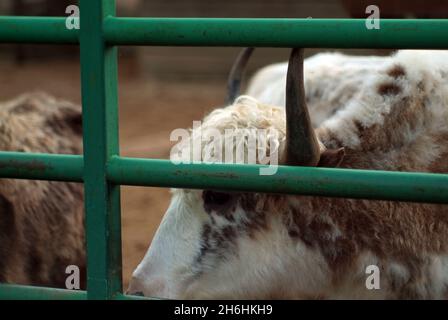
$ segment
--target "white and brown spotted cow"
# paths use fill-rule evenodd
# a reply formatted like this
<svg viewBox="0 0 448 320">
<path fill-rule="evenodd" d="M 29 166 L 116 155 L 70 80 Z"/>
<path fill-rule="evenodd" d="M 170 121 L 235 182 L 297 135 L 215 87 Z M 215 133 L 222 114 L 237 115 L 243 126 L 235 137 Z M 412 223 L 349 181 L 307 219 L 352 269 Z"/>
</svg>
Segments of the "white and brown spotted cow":
<svg viewBox="0 0 448 320">
<path fill-rule="evenodd" d="M 443 205 L 289 195 L 229 192 L 212 190 L 173 190 L 171 203 L 148 252 L 135 271 L 128 292 L 171 298 L 287 298 L 448 298 L 448 205 Z M 448 53 L 444 51 L 400 51 L 391 57 L 361 58 L 337 55 L 323 64 L 309 65 L 305 77 L 328 73 L 336 83 L 312 81 L 307 84 L 308 96 L 304 94 L 301 50 L 294 49 L 290 59 L 285 108 L 265 105 L 252 98 L 241 97 L 228 107 L 215 110 L 203 120 L 201 130 L 236 128 L 247 134 L 249 128 L 268 129 L 277 131 L 281 163 L 292 165 L 321 166 L 348 168 L 448 173 Z M 340 101 L 342 95 L 351 96 L 314 129 L 310 123 L 307 108 L 307 100 L 312 114 L 334 94 L 333 101 Z M 380 269 L 380 290 L 369 290 L 366 286 L 366 267 L 374 264 Z M 353 69 L 366 71 L 352 79 Z"/>
<path fill-rule="evenodd" d="M 65 287 L 66 271 L 67 265 L 77 265 L 81 270 L 85 269 L 83 194 L 82 184 L 72 183 L 29 180 L 0 179 L 0 283 L 26 284 L 57 287 Z M 82 131 L 81 108 L 68 102 L 56 99 L 41 93 L 33 93 L 23 95 L 11 101 L 0 103 L 0 151 L 75 154 L 82 154 Z"/>
</svg>

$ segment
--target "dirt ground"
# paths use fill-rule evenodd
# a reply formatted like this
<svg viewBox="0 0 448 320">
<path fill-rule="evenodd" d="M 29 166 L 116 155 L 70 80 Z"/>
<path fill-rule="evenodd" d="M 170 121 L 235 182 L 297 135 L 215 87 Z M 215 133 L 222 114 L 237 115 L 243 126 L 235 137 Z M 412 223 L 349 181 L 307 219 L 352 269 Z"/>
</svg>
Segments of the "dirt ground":
<svg viewBox="0 0 448 320">
<path fill-rule="evenodd" d="M 192 127 L 192 120 L 198 120 L 223 101 L 225 87 L 223 82 L 202 83 L 148 80 L 147 76 L 138 72 L 136 65 L 124 59 L 120 59 L 119 76 L 120 136 L 121 155 L 127 156 L 153 158 L 168 158 L 170 148 L 172 144 L 169 140 L 169 134 L 173 129 Z M 132 272 L 144 255 L 168 205 L 170 197 L 169 189 L 124 186 L 121 190 L 122 218 L 123 274 L 124 288 L 126 288 Z M 79 65 L 78 61 L 45 61 L 38 63 L 29 63 L 19 66 L 0 59 L 0 100 L 5 101 L 22 93 L 36 90 L 47 92 L 55 96 L 81 103 Z"/>
</svg>

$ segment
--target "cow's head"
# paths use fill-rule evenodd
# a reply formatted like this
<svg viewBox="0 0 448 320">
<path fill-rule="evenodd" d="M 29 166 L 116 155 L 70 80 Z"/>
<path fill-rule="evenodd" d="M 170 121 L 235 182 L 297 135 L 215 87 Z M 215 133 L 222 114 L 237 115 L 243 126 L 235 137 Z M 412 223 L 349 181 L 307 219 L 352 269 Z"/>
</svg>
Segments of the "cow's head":
<svg viewBox="0 0 448 320">
<path fill-rule="evenodd" d="M 297 236 L 301 231 L 298 210 L 307 210 L 303 207 L 299 209 L 300 197 L 284 195 L 233 192 L 210 190 L 174 190 L 170 205 L 146 255 L 134 272 L 128 293 L 169 298 L 287 298 L 296 297 L 298 288 L 310 288 L 302 294 L 314 294 L 313 289 L 327 281 L 324 263 L 319 253 L 307 247 Z M 205 118 L 200 129 L 204 132 L 212 128 L 220 130 L 227 128 L 237 128 L 236 132 L 248 133 L 248 129 L 266 129 L 276 133 L 274 141 L 270 140 L 269 146 L 279 152 L 281 163 L 306 166 L 337 166 L 343 157 L 343 150 L 326 150 L 317 137 L 311 125 L 305 101 L 303 82 L 303 50 L 294 48 L 290 58 L 287 81 L 286 122 L 284 109 L 262 105 L 250 98 L 241 98 L 229 107 L 216 110 Z M 296 270 L 308 270 L 310 275 L 304 276 L 296 274 Z"/>
</svg>

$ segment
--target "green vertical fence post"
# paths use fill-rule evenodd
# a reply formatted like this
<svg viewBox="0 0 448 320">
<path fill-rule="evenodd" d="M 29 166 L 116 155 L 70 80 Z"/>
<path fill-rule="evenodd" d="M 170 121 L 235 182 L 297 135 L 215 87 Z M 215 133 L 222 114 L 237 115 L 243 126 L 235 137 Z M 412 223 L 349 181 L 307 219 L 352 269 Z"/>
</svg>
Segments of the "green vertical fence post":
<svg viewBox="0 0 448 320">
<path fill-rule="evenodd" d="M 103 33 L 103 22 L 106 17 L 115 15 L 115 0 L 80 0 L 80 39 L 83 117 L 85 206 L 86 214 L 87 259 L 87 285 L 89 299 L 110 299 L 122 292 L 122 278 L 120 208 L 120 187 L 108 182 L 106 174 L 107 163 L 111 157 L 119 153 L 118 132 L 117 79 L 117 50 L 115 46 L 105 44 Z"/>
</svg>

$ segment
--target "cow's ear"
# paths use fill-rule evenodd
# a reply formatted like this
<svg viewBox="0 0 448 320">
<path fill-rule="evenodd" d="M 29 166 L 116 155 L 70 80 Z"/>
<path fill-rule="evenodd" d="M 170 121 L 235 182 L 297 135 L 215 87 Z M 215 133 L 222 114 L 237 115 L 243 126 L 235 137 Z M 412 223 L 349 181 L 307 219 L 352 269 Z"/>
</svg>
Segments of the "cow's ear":
<svg viewBox="0 0 448 320">
<path fill-rule="evenodd" d="M 336 149 L 328 149 L 321 153 L 320 158 L 318 165 L 320 167 L 338 167 L 341 163 L 342 162 L 345 155 L 345 149 L 346 148 L 343 147 Z"/>
</svg>

